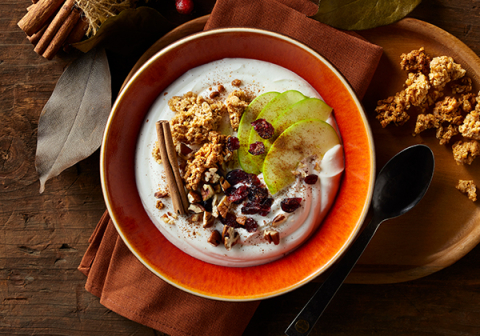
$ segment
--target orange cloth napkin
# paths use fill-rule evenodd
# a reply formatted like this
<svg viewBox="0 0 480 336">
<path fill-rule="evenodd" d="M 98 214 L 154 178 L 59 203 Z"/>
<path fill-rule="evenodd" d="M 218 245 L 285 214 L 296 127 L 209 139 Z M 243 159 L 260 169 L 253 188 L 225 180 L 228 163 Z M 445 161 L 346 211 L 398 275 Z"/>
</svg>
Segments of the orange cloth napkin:
<svg viewBox="0 0 480 336">
<path fill-rule="evenodd" d="M 87 276 L 86 289 L 100 298 L 100 302 L 106 307 L 127 318 L 173 336 L 215 335 L 230 336 L 238 336 L 242 334 L 260 302 L 247 302 L 237 303 L 216 301 L 198 297 L 182 291 L 166 283 L 148 270 L 130 251 L 119 236 L 106 211 L 89 241 L 90 245 L 81 262 L 79 270 Z M 255 27 L 278 32 L 292 37 L 308 45 L 332 62 L 344 75 L 361 98 L 364 94 L 376 68 L 382 52 L 380 47 L 370 44 L 354 34 L 341 32 L 307 17 L 316 13 L 317 6 L 309 0 L 218 0 L 205 29 L 224 27 Z"/>
</svg>

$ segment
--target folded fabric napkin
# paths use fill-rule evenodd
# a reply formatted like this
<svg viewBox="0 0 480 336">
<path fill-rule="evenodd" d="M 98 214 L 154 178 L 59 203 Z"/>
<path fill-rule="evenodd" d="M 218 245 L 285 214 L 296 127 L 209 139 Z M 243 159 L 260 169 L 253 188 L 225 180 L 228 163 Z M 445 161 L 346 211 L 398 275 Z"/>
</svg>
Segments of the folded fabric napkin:
<svg viewBox="0 0 480 336">
<path fill-rule="evenodd" d="M 149 271 L 130 251 L 119 236 L 106 211 L 89 240 L 90 244 L 78 269 L 87 276 L 86 289 L 100 298 L 100 302 L 106 307 L 127 318 L 173 336 L 182 335 L 241 335 L 246 327 L 260 302 L 224 302 L 202 298 L 185 292 L 168 284 Z M 346 78 L 360 97 L 364 94 L 374 73 L 382 52 L 381 48 L 365 41 L 354 34 L 341 32 L 307 17 L 316 14 L 317 5 L 308 0 L 218 0 L 205 28 L 211 29 L 223 27 L 254 27 L 277 32 L 290 36 L 308 45 L 333 63 Z"/>
</svg>

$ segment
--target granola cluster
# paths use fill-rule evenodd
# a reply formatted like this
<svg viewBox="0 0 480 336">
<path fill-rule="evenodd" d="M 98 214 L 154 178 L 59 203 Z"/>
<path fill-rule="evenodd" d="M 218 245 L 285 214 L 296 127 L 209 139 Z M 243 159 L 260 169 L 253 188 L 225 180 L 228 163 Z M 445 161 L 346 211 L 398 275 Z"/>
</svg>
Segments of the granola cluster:
<svg viewBox="0 0 480 336">
<path fill-rule="evenodd" d="M 226 105 L 230 120 L 231 125 L 234 131 L 237 131 L 239 126 L 240 120 L 243 113 L 249 104 L 250 100 L 248 96 L 244 91 L 240 90 L 235 90 L 229 94 L 226 100 Z"/>
<path fill-rule="evenodd" d="M 409 74 L 404 85 L 404 89 L 398 92 L 394 96 L 378 101 L 376 109 L 378 119 L 384 128 L 391 123 L 402 125 L 410 119 L 409 110 L 418 111 L 413 137 L 429 129 L 436 129 L 435 134 L 441 145 L 447 145 L 455 136 L 462 137 L 452 145 L 453 157 L 458 165 L 471 164 L 476 157 L 480 155 L 480 94 L 473 94 L 472 79 L 466 76 L 466 70 L 459 64 L 455 63 L 452 57 L 442 56 L 431 58 L 422 47 L 407 54 L 401 54 L 400 68 Z M 477 199 L 468 195 L 471 200 Z"/>
<path fill-rule="evenodd" d="M 475 202 L 477 199 L 476 190 L 476 186 L 472 180 L 459 180 L 459 181 L 456 187 L 460 192 L 467 194 L 469 199 Z"/>
</svg>

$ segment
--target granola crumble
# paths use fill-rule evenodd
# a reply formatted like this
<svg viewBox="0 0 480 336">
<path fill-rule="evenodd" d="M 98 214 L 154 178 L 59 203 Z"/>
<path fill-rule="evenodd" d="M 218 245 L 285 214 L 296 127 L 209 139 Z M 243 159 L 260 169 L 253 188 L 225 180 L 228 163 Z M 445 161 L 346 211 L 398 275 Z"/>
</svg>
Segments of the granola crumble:
<svg viewBox="0 0 480 336">
<path fill-rule="evenodd" d="M 473 180 L 459 180 L 457 185 L 456 187 L 459 191 L 468 195 L 468 198 L 474 202 L 477 200 L 476 187 Z"/>
<path fill-rule="evenodd" d="M 436 119 L 433 114 L 419 114 L 417 117 L 415 128 L 413 135 L 417 135 L 426 130 L 429 129 L 437 127 Z"/>
<path fill-rule="evenodd" d="M 457 164 L 460 165 L 466 164 L 470 165 L 473 161 L 480 153 L 480 145 L 478 141 L 474 140 L 465 140 L 467 141 L 458 140 L 452 147 L 454 158 Z"/>
<path fill-rule="evenodd" d="M 411 51 L 410 53 L 406 54 L 405 53 L 400 56 L 401 60 L 400 66 L 402 70 L 410 72 L 421 72 L 427 75 L 430 69 L 430 64 L 431 60 L 430 56 L 425 53 L 424 47 L 419 48 L 421 49 Z"/>
<path fill-rule="evenodd" d="M 383 100 L 378 101 L 377 106 L 375 110 L 378 113 L 377 118 L 380 122 L 382 127 L 385 128 L 388 124 L 393 123 L 397 125 L 402 125 L 409 120 L 410 116 L 406 111 L 410 106 L 406 97 L 405 89 L 395 95 Z"/>
<path fill-rule="evenodd" d="M 465 76 L 458 82 L 452 82 L 450 85 L 452 92 L 452 94 L 463 93 L 467 93 L 471 91 L 472 91 L 472 82 L 471 78 Z"/>
<path fill-rule="evenodd" d="M 454 80 L 460 79 L 465 75 L 466 71 L 462 68 L 460 64 L 455 63 L 452 57 L 444 56 L 440 56 L 432 59 L 430 63 L 430 68 L 429 79 L 432 86 L 440 89 L 444 88 L 446 84 Z"/>
<path fill-rule="evenodd" d="M 465 117 L 465 118 L 462 125 L 459 126 L 459 130 L 461 134 L 465 137 L 480 140 L 480 115 L 479 111 L 476 109 L 472 111 Z"/>
<path fill-rule="evenodd" d="M 188 92 L 182 97 L 173 97 L 168 101 L 169 108 L 177 114 L 171 121 L 172 136 L 175 143 L 182 142 L 188 144 L 199 144 L 207 140 L 209 133 L 218 129 L 219 124 L 225 111 L 225 105 L 221 102 L 215 102 L 209 103 L 202 96 L 198 96 L 192 92 Z"/>
<path fill-rule="evenodd" d="M 239 126 L 240 120 L 243 113 L 249 104 L 250 99 L 249 98 L 244 91 L 240 90 L 235 90 L 229 94 L 227 98 L 225 103 L 227 107 L 227 110 L 229 114 L 230 120 L 231 125 L 234 131 L 237 131 Z"/>
</svg>

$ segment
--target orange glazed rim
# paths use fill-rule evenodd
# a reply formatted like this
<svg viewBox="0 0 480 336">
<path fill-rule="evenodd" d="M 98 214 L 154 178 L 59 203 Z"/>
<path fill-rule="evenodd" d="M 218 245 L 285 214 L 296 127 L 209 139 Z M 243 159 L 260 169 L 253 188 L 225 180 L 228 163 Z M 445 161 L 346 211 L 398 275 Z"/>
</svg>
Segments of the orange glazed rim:
<svg viewBox="0 0 480 336">
<path fill-rule="evenodd" d="M 330 267 L 348 247 L 358 232 L 366 216 L 373 192 L 375 165 L 373 138 L 364 111 L 352 88 L 339 72 L 326 60 L 312 49 L 293 39 L 273 32 L 249 28 L 224 28 L 198 33 L 178 41 L 161 50 L 146 62 L 133 76 L 121 91 L 113 107 L 106 127 L 101 150 L 101 181 L 103 193 L 110 216 L 120 236 L 135 256 L 151 271 L 166 282 L 192 294 L 212 299 L 227 301 L 248 301 L 268 298 L 284 294 L 309 282 Z M 296 73 L 312 85 L 333 109 L 343 142 L 345 159 L 345 169 L 336 200 L 320 227 L 307 241 L 294 251 L 274 262 L 254 267 L 237 268 L 212 265 L 191 257 L 170 243 L 153 224 L 144 209 L 136 188 L 135 175 L 135 153 L 137 138 L 146 114 L 157 97 L 174 80 L 191 68 L 216 60 L 231 57 L 256 59 L 280 65 Z"/>
</svg>

